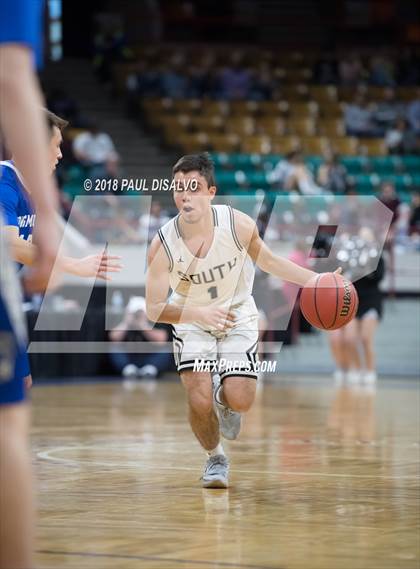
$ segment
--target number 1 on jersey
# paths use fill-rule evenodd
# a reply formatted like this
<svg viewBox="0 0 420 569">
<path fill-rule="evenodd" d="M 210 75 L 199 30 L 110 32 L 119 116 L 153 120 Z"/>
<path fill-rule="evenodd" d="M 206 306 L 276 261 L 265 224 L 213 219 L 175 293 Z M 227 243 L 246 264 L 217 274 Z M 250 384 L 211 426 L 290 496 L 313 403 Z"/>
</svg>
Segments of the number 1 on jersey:
<svg viewBox="0 0 420 569">
<path fill-rule="evenodd" d="M 208 288 L 208 291 L 210 295 L 211 299 L 213 299 L 217 298 L 217 287 L 215 286 L 211 286 L 213 287 Z"/>
</svg>

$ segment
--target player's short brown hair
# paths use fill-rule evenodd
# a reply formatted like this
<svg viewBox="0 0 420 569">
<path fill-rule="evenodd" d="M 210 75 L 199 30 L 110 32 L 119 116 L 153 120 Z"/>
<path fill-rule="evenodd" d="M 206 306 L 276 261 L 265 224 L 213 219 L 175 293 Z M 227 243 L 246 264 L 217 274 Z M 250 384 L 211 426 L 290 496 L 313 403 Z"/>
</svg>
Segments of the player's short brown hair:
<svg viewBox="0 0 420 569">
<path fill-rule="evenodd" d="M 174 166 L 172 170 L 173 175 L 178 172 L 187 173 L 193 171 L 198 171 L 206 180 L 209 187 L 216 186 L 214 170 L 214 164 L 209 153 L 205 152 L 204 153 L 187 155 L 180 158 Z"/>
<path fill-rule="evenodd" d="M 52 112 L 45 108 L 42 110 L 44 111 L 44 115 L 47 121 L 48 127 L 51 133 L 52 133 L 53 129 L 54 126 L 58 128 L 61 132 L 62 131 L 67 127 L 69 123 L 64 119 L 63 119 Z"/>
</svg>

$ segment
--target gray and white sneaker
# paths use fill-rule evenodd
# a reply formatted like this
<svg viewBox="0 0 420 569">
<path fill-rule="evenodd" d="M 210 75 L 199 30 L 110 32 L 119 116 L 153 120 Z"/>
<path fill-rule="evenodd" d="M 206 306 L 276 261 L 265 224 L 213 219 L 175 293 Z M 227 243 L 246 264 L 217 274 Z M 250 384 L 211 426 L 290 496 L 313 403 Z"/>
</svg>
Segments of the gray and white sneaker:
<svg viewBox="0 0 420 569">
<path fill-rule="evenodd" d="M 207 461 L 202 478 L 202 486 L 205 488 L 228 488 L 229 462 L 226 456 L 220 454 L 210 457 Z"/>
<path fill-rule="evenodd" d="M 212 376 L 213 393 L 214 409 L 219 420 L 220 430 L 223 437 L 229 440 L 234 440 L 238 437 L 241 427 L 241 414 L 232 410 L 224 405 L 218 400 L 217 396 L 221 383 L 220 377 L 217 373 Z"/>
</svg>

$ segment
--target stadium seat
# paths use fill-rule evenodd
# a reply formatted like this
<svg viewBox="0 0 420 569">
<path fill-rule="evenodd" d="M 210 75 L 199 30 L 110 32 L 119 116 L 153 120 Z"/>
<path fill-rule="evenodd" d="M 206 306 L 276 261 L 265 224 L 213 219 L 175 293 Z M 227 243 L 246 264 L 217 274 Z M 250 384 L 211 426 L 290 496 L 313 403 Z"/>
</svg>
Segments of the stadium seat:
<svg viewBox="0 0 420 569">
<path fill-rule="evenodd" d="M 202 105 L 202 115 L 219 115 L 224 116 L 228 114 L 230 110 L 230 106 L 228 102 L 224 101 L 203 100 Z"/>
<path fill-rule="evenodd" d="M 288 133 L 293 135 L 302 136 L 311 136 L 315 135 L 316 131 L 316 124 L 315 120 L 311 117 L 307 118 L 289 118 L 286 124 Z"/>
<path fill-rule="evenodd" d="M 259 117 L 256 121 L 256 127 L 258 134 L 263 134 L 272 137 L 281 136 L 286 134 L 286 120 L 282 118 L 265 116 L 263 117 Z"/>
<path fill-rule="evenodd" d="M 297 83 L 299 84 L 288 85 L 284 85 L 280 88 L 280 92 L 281 98 L 289 102 L 308 101 L 308 86 L 304 83 Z"/>
<path fill-rule="evenodd" d="M 311 117 L 317 116 L 319 109 L 317 102 L 289 102 L 288 105 L 288 115 L 292 117 L 300 118 Z"/>
<path fill-rule="evenodd" d="M 242 142 L 241 148 L 243 152 L 250 153 L 265 154 L 271 152 L 271 142 L 269 137 L 262 135 L 253 135 L 255 136 L 246 137 Z"/>
<path fill-rule="evenodd" d="M 353 137 L 339 137 L 335 138 L 329 137 L 329 147 L 335 152 L 339 154 L 346 155 L 356 155 L 358 150 L 357 139 Z"/>
<path fill-rule="evenodd" d="M 252 154 L 239 153 L 231 155 L 231 163 L 233 168 L 239 170 L 247 171 L 249 170 L 253 170 L 261 165 L 263 160 L 262 156 L 259 154 Z"/>
<path fill-rule="evenodd" d="M 403 166 L 405 170 L 406 170 L 411 173 L 420 173 L 420 156 L 410 155 L 412 156 L 408 155 L 407 156 L 403 156 L 399 157 L 399 159 Z"/>
<path fill-rule="evenodd" d="M 369 166 L 369 162 L 367 158 L 356 156 L 340 156 L 340 161 L 347 170 L 349 175 L 354 175 L 363 173 Z"/>
<path fill-rule="evenodd" d="M 195 131 L 201 131 L 209 133 L 221 133 L 224 128 L 224 121 L 222 117 L 218 115 L 211 115 L 207 116 L 194 116 L 190 117 L 190 123 Z"/>
<path fill-rule="evenodd" d="M 387 151 L 383 138 L 359 138 L 359 151 L 363 154 L 371 156 L 385 155 Z"/>
<path fill-rule="evenodd" d="M 337 118 L 342 117 L 343 113 L 343 102 L 328 101 L 318 102 L 319 108 L 319 115 L 327 119 Z"/>
<path fill-rule="evenodd" d="M 390 174 L 396 172 L 398 169 L 398 161 L 394 157 L 390 156 L 375 156 L 369 158 L 369 165 L 372 171 L 377 173 L 380 175 Z"/>
<path fill-rule="evenodd" d="M 337 101 L 337 90 L 336 86 L 330 85 L 312 85 L 308 87 L 308 92 L 309 98 L 317 102 L 320 106 Z"/>
<path fill-rule="evenodd" d="M 260 114 L 264 115 L 268 115 L 272 117 L 277 117 L 282 116 L 286 114 L 288 110 L 288 103 L 285 101 L 262 101 L 259 105 L 259 110 Z"/>
<path fill-rule="evenodd" d="M 240 141 L 240 137 L 235 134 L 220 134 L 208 133 L 207 137 L 208 139 L 209 147 L 212 151 L 219 152 L 235 152 L 239 149 Z"/>
<path fill-rule="evenodd" d="M 318 123 L 318 130 L 320 134 L 329 137 L 339 137 L 345 136 L 345 130 L 344 123 L 342 119 L 332 118 L 326 119 L 320 119 Z"/>
<path fill-rule="evenodd" d="M 259 103 L 256 101 L 251 101 L 241 100 L 239 101 L 232 101 L 230 104 L 230 111 L 232 115 L 251 115 L 256 114 L 259 110 Z"/>
<path fill-rule="evenodd" d="M 211 156 L 212 159 L 216 170 L 218 171 L 221 169 L 227 169 L 232 167 L 232 157 L 235 156 L 228 153 L 220 152 L 222 153 L 212 153 Z"/>
<path fill-rule="evenodd" d="M 267 173 L 260 171 L 251 171 L 246 174 L 247 183 L 252 187 L 255 188 L 267 189 L 271 186 L 267 178 Z"/>
<path fill-rule="evenodd" d="M 254 134 L 256 129 L 255 120 L 250 116 L 246 116 L 242 117 L 238 116 L 234 116 L 224 120 L 224 124 L 226 132 L 233 133 L 242 136 L 248 136 Z"/>
<path fill-rule="evenodd" d="M 272 138 L 272 152 L 284 155 L 294 150 L 297 150 L 301 148 L 301 144 L 299 138 L 295 136 L 286 136 L 280 137 Z"/>
<path fill-rule="evenodd" d="M 323 154 L 328 145 L 328 140 L 326 137 L 318 136 L 314 136 L 310 137 L 308 136 L 303 138 L 302 136 L 301 143 L 303 150 L 306 154 L 319 155 Z"/>
<path fill-rule="evenodd" d="M 177 135 L 173 143 L 174 145 L 179 146 L 187 153 L 193 153 L 200 152 L 208 150 L 209 144 L 209 139 L 206 133 L 200 132 L 202 133 L 181 133 Z"/>
</svg>

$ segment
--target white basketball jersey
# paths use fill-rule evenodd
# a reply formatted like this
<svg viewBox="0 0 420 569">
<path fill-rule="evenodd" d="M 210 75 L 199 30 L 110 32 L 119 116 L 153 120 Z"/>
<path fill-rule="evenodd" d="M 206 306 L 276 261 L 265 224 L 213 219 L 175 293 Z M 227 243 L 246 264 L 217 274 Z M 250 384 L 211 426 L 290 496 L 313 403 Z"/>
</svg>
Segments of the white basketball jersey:
<svg viewBox="0 0 420 569">
<path fill-rule="evenodd" d="M 231 207 L 226 205 L 211 206 L 213 216 L 214 230 L 214 238 L 207 255 L 203 258 L 195 257 L 189 250 L 182 239 L 179 227 L 179 215 L 164 225 L 158 232 L 159 237 L 169 259 L 170 283 L 172 291 L 170 302 L 195 306 L 207 306 L 212 305 L 228 308 L 242 303 L 251 297 L 255 271 L 253 262 L 246 250 L 240 243 L 235 232 L 233 212 Z"/>
</svg>

